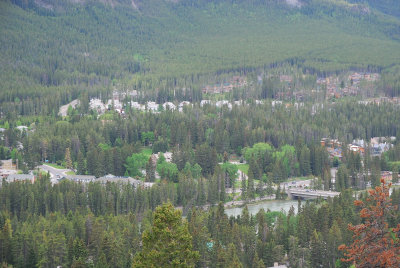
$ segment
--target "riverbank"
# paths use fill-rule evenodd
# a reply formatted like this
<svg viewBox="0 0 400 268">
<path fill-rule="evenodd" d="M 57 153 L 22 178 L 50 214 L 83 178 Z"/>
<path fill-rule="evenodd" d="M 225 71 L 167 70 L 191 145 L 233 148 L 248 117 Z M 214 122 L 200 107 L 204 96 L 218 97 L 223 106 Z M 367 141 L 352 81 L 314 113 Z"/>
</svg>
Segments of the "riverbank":
<svg viewBox="0 0 400 268">
<path fill-rule="evenodd" d="M 275 194 L 272 195 L 263 197 L 250 200 L 246 200 L 232 201 L 226 202 L 224 205 L 225 208 L 229 208 L 242 207 L 245 205 L 251 204 L 255 204 L 266 201 L 275 200 Z"/>
<path fill-rule="evenodd" d="M 257 202 L 251 203 L 246 203 L 247 208 L 249 212 L 249 214 L 254 215 L 255 215 L 262 209 L 265 211 L 278 211 L 278 212 L 282 211 L 286 213 L 288 213 L 291 208 L 293 207 L 294 211 L 294 213 L 297 213 L 298 205 L 298 201 L 296 200 L 264 200 L 258 201 L 257 199 Z M 242 214 L 244 208 L 243 206 L 241 207 L 236 207 L 226 208 L 225 211 L 228 217 L 232 216 L 236 217 Z"/>
</svg>

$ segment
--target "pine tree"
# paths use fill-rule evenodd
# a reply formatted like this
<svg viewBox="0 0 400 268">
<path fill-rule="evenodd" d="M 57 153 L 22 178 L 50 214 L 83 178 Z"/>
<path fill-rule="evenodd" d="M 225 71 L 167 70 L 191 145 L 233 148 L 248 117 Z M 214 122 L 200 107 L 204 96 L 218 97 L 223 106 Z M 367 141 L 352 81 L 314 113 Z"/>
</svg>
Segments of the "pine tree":
<svg viewBox="0 0 400 268">
<path fill-rule="evenodd" d="M 198 181 L 198 189 L 197 204 L 200 205 L 204 205 L 206 203 L 207 199 L 205 185 L 205 179 L 200 178 Z"/>
<path fill-rule="evenodd" d="M 310 151 L 305 144 L 301 150 L 300 157 L 299 162 L 300 160 L 300 170 L 303 176 L 309 175 L 311 173 L 310 158 Z"/>
<path fill-rule="evenodd" d="M 247 197 L 249 199 L 254 199 L 255 197 L 254 179 L 253 175 L 250 171 L 248 177 Z"/>
<path fill-rule="evenodd" d="M 335 267 L 336 262 L 339 258 L 339 252 L 338 248 L 339 244 L 342 240 L 342 233 L 336 220 L 335 220 L 330 228 L 327 240 L 328 254 L 329 255 L 328 262 L 330 262 L 331 267 Z"/>
<path fill-rule="evenodd" d="M 78 152 L 77 161 L 77 172 L 78 174 L 82 174 L 82 175 L 86 174 L 86 166 L 84 157 L 82 152 L 80 151 Z"/>
<path fill-rule="evenodd" d="M 398 167 L 396 166 L 395 165 L 392 169 L 392 183 L 394 184 L 398 183 L 399 179 Z"/>
<path fill-rule="evenodd" d="M 198 251 L 192 251 L 192 236 L 189 234 L 187 222 L 182 221 L 181 211 L 177 210 L 170 203 L 166 203 L 156 208 L 152 225 L 151 230 L 145 231 L 142 238 L 143 244 L 143 250 L 134 257 L 132 267 L 194 267 L 195 263 L 199 257 Z"/>
<path fill-rule="evenodd" d="M 311 240 L 311 266 L 314 267 L 327 267 L 324 264 L 327 258 L 326 253 L 325 243 L 322 241 L 321 234 L 315 230 L 314 231 Z"/>
<path fill-rule="evenodd" d="M 243 266 L 241 262 L 240 261 L 239 257 L 237 255 L 237 251 L 235 245 L 232 243 L 228 245 L 228 260 L 226 264 L 226 267 L 242 268 Z"/>
<path fill-rule="evenodd" d="M 146 181 L 150 182 L 154 182 L 155 180 L 155 173 L 156 167 L 153 161 L 153 158 L 151 157 L 150 156 L 149 160 L 146 165 Z"/>
<path fill-rule="evenodd" d="M 341 191 L 348 188 L 348 178 L 349 176 L 347 168 L 343 165 L 341 165 L 338 169 L 336 176 L 336 184 L 335 186 L 337 191 Z"/>
<path fill-rule="evenodd" d="M 26 265 L 26 267 L 36 267 L 37 263 L 37 259 L 36 254 L 33 248 L 33 246 L 30 246 L 29 249 L 28 253 L 28 257 Z"/>
<path fill-rule="evenodd" d="M 247 198 L 247 188 L 245 176 L 242 173 L 241 180 L 241 196 L 242 200 L 246 200 Z"/>
<path fill-rule="evenodd" d="M 371 186 L 374 188 L 380 185 L 381 172 L 380 167 L 380 161 L 378 157 L 375 157 L 373 160 L 371 168 Z"/>
<path fill-rule="evenodd" d="M 282 198 L 281 194 L 281 190 L 280 185 L 279 183 L 275 193 L 275 199 L 278 200 Z"/>
<path fill-rule="evenodd" d="M 263 181 L 261 179 L 257 185 L 256 190 L 257 194 L 259 194 L 260 198 L 263 198 L 265 196 L 264 185 Z"/>
<path fill-rule="evenodd" d="M 72 169 L 73 167 L 70 153 L 70 149 L 68 146 L 65 151 L 65 155 L 64 160 L 65 158 L 65 164 L 67 169 Z"/>
<path fill-rule="evenodd" d="M 260 260 L 256 251 L 253 259 L 252 267 L 255 268 L 265 268 L 265 266 L 261 258 Z"/>
<path fill-rule="evenodd" d="M 10 263 L 12 262 L 12 230 L 11 221 L 8 219 L 6 219 L 0 234 L 0 260 L 1 262 Z"/>
</svg>

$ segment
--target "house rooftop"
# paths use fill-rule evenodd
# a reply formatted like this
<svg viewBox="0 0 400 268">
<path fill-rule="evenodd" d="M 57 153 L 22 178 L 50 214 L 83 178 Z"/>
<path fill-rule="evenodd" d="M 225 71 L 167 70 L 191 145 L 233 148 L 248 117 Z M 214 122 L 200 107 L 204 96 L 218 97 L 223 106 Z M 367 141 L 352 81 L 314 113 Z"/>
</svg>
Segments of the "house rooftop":
<svg viewBox="0 0 400 268">
<path fill-rule="evenodd" d="M 98 182 L 105 184 L 108 182 L 120 183 L 129 184 L 133 184 L 136 186 L 142 183 L 140 180 L 134 179 L 130 177 L 125 177 L 115 176 L 111 174 L 108 174 L 108 175 L 101 177 L 95 180 Z"/>
<path fill-rule="evenodd" d="M 65 179 L 73 181 L 82 182 L 89 182 L 95 180 L 96 177 L 91 175 L 68 175 L 64 177 Z"/>
<path fill-rule="evenodd" d="M 28 174 L 10 174 L 6 179 L 7 182 L 23 181 L 27 181 L 28 180 L 32 182 L 34 182 L 34 175 Z"/>
</svg>

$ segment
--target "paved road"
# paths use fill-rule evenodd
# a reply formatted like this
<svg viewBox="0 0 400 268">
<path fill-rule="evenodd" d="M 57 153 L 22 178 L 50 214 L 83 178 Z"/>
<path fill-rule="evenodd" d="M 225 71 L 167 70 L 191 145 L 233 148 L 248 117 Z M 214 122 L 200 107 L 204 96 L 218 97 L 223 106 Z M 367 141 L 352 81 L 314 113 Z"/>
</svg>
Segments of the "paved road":
<svg viewBox="0 0 400 268">
<path fill-rule="evenodd" d="M 61 178 L 65 176 L 66 176 L 66 172 L 70 171 L 72 170 L 66 169 L 58 169 L 45 164 L 37 167 L 36 168 L 43 170 L 47 172 L 49 172 L 51 178 L 51 182 L 53 183 L 57 183 L 58 181 L 57 179 Z"/>
<path fill-rule="evenodd" d="M 311 183 L 312 180 L 310 179 L 306 180 L 298 181 L 294 181 L 284 182 L 280 184 L 281 189 L 286 188 L 284 189 L 288 189 L 289 186 L 294 188 L 303 187 L 310 187 Z"/>
<path fill-rule="evenodd" d="M 311 199 L 321 197 L 326 199 L 326 198 L 330 197 L 332 198 L 336 196 L 340 195 L 340 192 L 325 191 L 317 190 L 312 190 L 299 188 L 296 188 L 288 190 L 288 194 L 292 196 L 301 197 L 307 199 Z"/>
</svg>

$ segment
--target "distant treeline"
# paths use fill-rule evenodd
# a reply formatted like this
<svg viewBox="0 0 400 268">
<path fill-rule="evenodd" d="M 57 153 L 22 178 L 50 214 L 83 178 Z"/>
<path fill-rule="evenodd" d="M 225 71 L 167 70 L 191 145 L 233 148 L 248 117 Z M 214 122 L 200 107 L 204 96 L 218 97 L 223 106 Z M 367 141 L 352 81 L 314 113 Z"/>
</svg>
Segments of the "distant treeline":
<svg viewBox="0 0 400 268">
<path fill-rule="evenodd" d="M 396 38 L 399 34 L 400 24 L 397 18 L 376 13 L 375 7 L 386 11 L 391 4 L 390 0 L 378 4 L 370 0 L 370 14 L 351 7 L 328 1 L 303 1 L 303 8 L 290 8 L 282 1 L 181 1 L 174 3 L 167 1 L 155 0 L 151 1 L 136 1 L 140 11 L 135 10 L 130 1 L 113 1 L 114 7 L 90 1 L 78 5 L 63 1 L 3 1 L 0 5 L 1 47 L 0 71 L 2 112 L 26 115 L 38 114 L 47 115 L 55 113 L 58 105 L 67 103 L 87 92 L 89 96 L 106 96 L 114 86 L 120 85 L 122 89 L 137 89 L 154 96 L 158 90 L 172 91 L 176 88 L 187 88 L 194 92 L 184 98 L 198 100 L 200 88 L 212 77 L 225 73 L 239 73 L 245 75 L 261 68 L 287 61 L 314 73 L 334 72 L 353 68 L 374 71 L 398 64 L 397 59 L 393 57 L 400 48 Z M 387 95 L 398 96 L 397 83 L 393 85 L 389 74 Z"/>
</svg>

